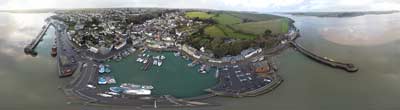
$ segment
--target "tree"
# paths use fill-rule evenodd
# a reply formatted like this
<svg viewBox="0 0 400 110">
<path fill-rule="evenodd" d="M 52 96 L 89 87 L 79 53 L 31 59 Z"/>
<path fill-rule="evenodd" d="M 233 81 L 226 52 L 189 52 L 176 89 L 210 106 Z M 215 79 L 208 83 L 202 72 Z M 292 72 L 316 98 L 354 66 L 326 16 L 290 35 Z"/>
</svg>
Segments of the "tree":
<svg viewBox="0 0 400 110">
<path fill-rule="evenodd" d="M 267 28 L 264 32 L 264 36 L 270 36 L 272 33 L 272 31 L 268 29 Z"/>
</svg>

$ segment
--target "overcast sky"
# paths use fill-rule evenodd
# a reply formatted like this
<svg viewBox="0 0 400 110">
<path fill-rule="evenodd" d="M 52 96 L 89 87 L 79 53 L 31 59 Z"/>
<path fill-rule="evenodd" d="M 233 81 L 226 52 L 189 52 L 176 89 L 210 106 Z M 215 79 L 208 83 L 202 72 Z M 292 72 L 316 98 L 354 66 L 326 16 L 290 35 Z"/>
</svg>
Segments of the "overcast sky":
<svg viewBox="0 0 400 110">
<path fill-rule="evenodd" d="M 248 11 L 269 12 L 292 11 L 357 11 L 396 10 L 400 10 L 400 0 L 0 0 L 0 10 L 9 9 L 29 9 L 52 8 L 94 8 L 101 7 L 99 8 L 114 7 L 153 7 L 176 8 L 199 8 L 216 9 L 225 10 Z"/>
</svg>

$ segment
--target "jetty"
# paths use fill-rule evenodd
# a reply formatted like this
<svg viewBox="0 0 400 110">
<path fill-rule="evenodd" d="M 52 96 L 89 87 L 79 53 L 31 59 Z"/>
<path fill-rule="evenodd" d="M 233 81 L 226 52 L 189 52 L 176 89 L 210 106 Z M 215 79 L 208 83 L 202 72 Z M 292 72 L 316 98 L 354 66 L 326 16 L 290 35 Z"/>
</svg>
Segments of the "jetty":
<svg viewBox="0 0 400 110">
<path fill-rule="evenodd" d="M 355 64 L 348 63 L 344 63 L 336 61 L 326 57 L 322 57 L 315 54 L 307 50 L 303 47 L 297 43 L 293 41 L 290 41 L 290 44 L 298 51 L 309 58 L 314 60 L 320 63 L 336 68 L 343 69 L 348 72 L 357 72 L 358 70 L 358 68 L 353 65 Z"/>
<path fill-rule="evenodd" d="M 147 58 L 148 62 L 144 64 L 144 67 L 142 69 L 145 71 L 147 71 L 150 67 L 152 65 L 153 59 L 151 58 Z"/>
<path fill-rule="evenodd" d="M 37 35 L 35 39 L 33 39 L 31 43 L 27 45 L 24 49 L 24 52 L 27 54 L 35 54 L 34 50 L 36 47 L 42 40 L 45 34 L 50 26 L 51 25 L 53 24 L 49 23 L 45 25 L 44 24 L 42 31 Z"/>
</svg>

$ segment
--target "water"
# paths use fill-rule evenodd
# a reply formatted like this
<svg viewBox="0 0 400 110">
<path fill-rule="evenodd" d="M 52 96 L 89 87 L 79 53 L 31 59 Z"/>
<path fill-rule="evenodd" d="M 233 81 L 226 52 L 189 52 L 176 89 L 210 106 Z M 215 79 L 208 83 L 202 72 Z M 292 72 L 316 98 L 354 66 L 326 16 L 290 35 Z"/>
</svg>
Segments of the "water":
<svg viewBox="0 0 400 110">
<path fill-rule="evenodd" d="M 400 95 L 400 68 L 398 67 L 400 64 L 400 52 L 399 29 L 398 21 L 400 14 L 391 14 L 389 15 L 370 15 L 351 18 L 327 18 L 305 17 L 291 17 L 296 21 L 296 25 L 301 31 L 302 37 L 297 40 L 305 47 L 318 54 L 340 61 L 353 63 L 361 69 L 356 74 L 349 74 L 343 70 L 335 69 L 322 65 L 311 60 L 297 52 L 290 49 L 276 57 L 280 69 L 279 73 L 286 80 L 277 89 L 267 94 L 258 97 L 244 98 L 224 98 L 220 97 L 208 99 L 208 101 L 217 102 L 224 106 L 202 108 L 202 109 L 221 110 L 219 109 L 234 110 L 241 110 L 245 109 L 260 110 L 270 109 L 287 110 L 366 110 L 376 109 L 383 110 L 385 109 L 396 110 L 400 109 L 399 101 Z M 50 57 L 48 47 L 43 44 L 39 44 L 39 55 L 34 58 L 24 55 L 23 50 L 23 46 L 28 43 L 39 32 L 45 18 L 52 14 L 16 14 L 0 13 L 0 71 L 0 95 L 0 109 L 50 109 L 63 109 L 67 110 L 81 108 L 86 106 L 78 104 L 67 105 L 67 99 L 57 87 L 62 84 L 62 80 L 58 79 L 54 63 L 54 59 Z M 162 74 L 160 73 L 154 72 L 154 74 Z M 192 75 L 198 77 L 196 73 Z M 115 71 L 115 73 L 124 73 L 120 72 Z"/>
<path fill-rule="evenodd" d="M 157 95 L 163 95 L 167 94 L 172 95 L 176 97 L 190 97 L 207 94 L 202 90 L 209 88 L 213 86 L 217 83 L 217 79 L 215 77 L 215 71 L 213 70 L 205 74 L 200 74 L 197 70 L 199 66 L 191 68 L 186 65 L 191 61 L 187 61 L 181 57 L 177 57 L 171 52 L 164 52 L 160 53 L 156 52 L 145 52 L 148 54 L 155 56 L 159 55 L 163 55 L 167 58 L 163 62 L 162 67 L 155 66 L 151 66 L 147 72 L 142 70 L 144 64 L 136 62 L 137 54 L 134 54 L 125 59 L 120 62 L 114 62 L 109 63 L 111 66 L 112 74 L 115 73 L 114 75 L 117 81 L 117 86 L 121 83 L 130 83 L 152 85 L 156 88 L 152 92 L 152 94 Z M 150 62 L 151 64 L 154 62 Z"/>
</svg>

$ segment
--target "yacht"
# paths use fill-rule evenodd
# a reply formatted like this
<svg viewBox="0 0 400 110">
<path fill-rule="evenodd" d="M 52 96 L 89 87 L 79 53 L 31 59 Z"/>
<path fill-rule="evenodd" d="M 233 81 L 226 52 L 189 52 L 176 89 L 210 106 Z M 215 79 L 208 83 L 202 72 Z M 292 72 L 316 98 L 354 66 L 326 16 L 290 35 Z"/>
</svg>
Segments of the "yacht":
<svg viewBox="0 0 400 110">
<path fill-rule="evenodd" d="M 153 62 L 153 65 L 157 65 L 158 63 L 157 59 L 156 61 L 155 59 Z"/>
<path fill-rule="evenodd" d="M 162 55 L 160 58 L 162 60 L 164 60 L 166 57 Z"/>
<path fill-rule="evenodd" d="M 106 78 L 101 76 L 101 77 L 98 78 L 98 84 L 102 85 L 107 84 L 107 82 Z"/>
<path fill-rule="evenodd" d="M 125 90 L 121 87 L 110 87 L 109 90 L 116 93 L 120 93 L 124 91 Z"/>
<path fill-rule="evenodd" d="M 161 66 L 162 65 L 162 61 L 158 61 L 158 66 Z"/>
<path fill-rule="evenodd" d="M 130 90 L 127 90 L 123 91 L 123 93 L 131 95 L 151 95 L 151 90 L 143 89 L 134 89 Z"/>
<path fill-rule="evenodd" d="M 101 93 L 96 94 L 103 97 L 108 97 L 108 98 L 112 97 L 112 95 Z"/>
</svg>

